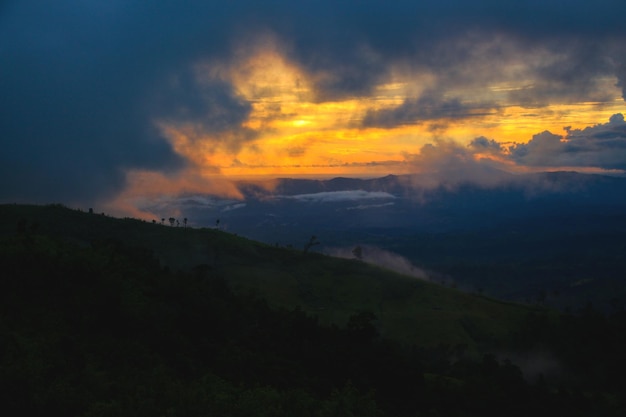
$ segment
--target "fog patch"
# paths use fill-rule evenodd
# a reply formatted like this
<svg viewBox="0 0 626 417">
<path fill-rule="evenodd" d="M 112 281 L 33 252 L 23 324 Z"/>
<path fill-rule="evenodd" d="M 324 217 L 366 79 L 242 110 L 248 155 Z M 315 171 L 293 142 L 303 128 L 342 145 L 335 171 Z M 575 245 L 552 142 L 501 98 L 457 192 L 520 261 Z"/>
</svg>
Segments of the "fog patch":
<svg viewBox="0 0 626 417">
<path fill-rule="evenodd" d="M 391 206 L 395 205 L 395 203 L 393 202 L 387 202 L 389 203 L 375 204 L 361 204 L 353 207 L 349 207 L 345 210 L 363 210 L 375 208 L 379 208 Z"/>
<path fill-rule="evenodd" d="M 525 380 L 530 383 L 535 383 L 541 378 L 551 381 L 558 380 L 563 377 L 563 370 L 560 361 L 550 352 L 542 350 L 533 350 L 533 351 L 514 353 L 509 352 L 505 354 L 503 353 L 499 354 L 498 358 L 502 360 L 508 360 L 520 369 Z"/>
<path fill-rule="evenodd" d="M 366 245 L 358 245 L 354 247 L 327 248 L 326 251 L 329 255 L 346 259 L 357 259 L 367 263 L 388 269 L 401 274 L 424 280 L 429 280 L 428 274 L 422 269 L 414 265 L 407 259 L 397 254 L 374 246 Z"/>
<path fill-rule="evenodd" d="M 395 199 L 395 196 L 386 192 L 357 190 L 348 190 L 346 191 L 337 191 L 323 192 L 308 194 L 301 194 L 289 196 L 279 196 L 276 198 L 291 199 L 303 202 L 329 203 L 365 200 L 391 199 Z"/>
<path fill-rule="evenodd" d="M 220 211 L 225 212 L 226 212 L 235 210 L 246 207 L 248 205 L 245 203 L 239 203 L 231 205 L 225 207 Z"/>
</svg>

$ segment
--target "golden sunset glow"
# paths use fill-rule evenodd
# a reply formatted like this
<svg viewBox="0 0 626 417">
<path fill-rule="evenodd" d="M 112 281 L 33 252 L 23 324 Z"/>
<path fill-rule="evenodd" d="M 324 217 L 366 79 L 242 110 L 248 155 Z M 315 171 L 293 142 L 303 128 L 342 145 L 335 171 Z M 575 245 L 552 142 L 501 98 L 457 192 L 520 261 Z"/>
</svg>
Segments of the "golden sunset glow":
<svg viewBox="0 0 626 417">
<path fill-rule="evenodd" d="M 424 145 L 436 139 L 452 140 L 463 146 L 480 135 L 504 144 L 527 143 L 535 134 L 548 130 L 557 135 L 564 135 L 564 127 L 584 128 L 625 109 L 615 80 L 606 80 L 602 86 L 614 96 L 613 101 L 551 104 L 529 107 L 506 101 L 506 94 L 535 88 L 530 80 L 499 82 L 479 91 L 457 89 L 453 96 L 476 106 L 461 117 L 445 117 L 403 122 L 393 126 L 366 127 L 362 124 L 368 112 L 396 109 L 406 101 L 416 100 L 438 80 L 436 74 L 394 70 L 366 97 L 346 98 L 334 101 L 317 101 L 312 77 L 288 59 L 271 38 L 259 47 L 242 49 L 236 59 L 229 64 L 199 66 L 199 77 L 219 77 L 234 85 L 236 93 L 251 106 L 251 111 L 241 127 L 251 130 L 255 137 L 253 141 L 242 141 L 236 148 L 237 138 L 229 138 L 230 131 L 212 135 L 192 126 L 178 125 L 162 125 L 162 129 L 170 139 L 176 152 L 194 163 L 201 175 L 210 177 L 218 173 L 227 177 L 288 176 L 377 175 L 405 170 L 402 166 L 407 154 L 418 154 Z M 480 102 L 496 103 L 493 107 L 480 108 Z M 521 63 L 516 63 L 513 72 L 522 73 Z"/>
<path fill-rule="evenodd" d="M 431 0 L 416 2 L 280 2 L 266 6 L 253 2 L 199 2 L 190 7 L 172 5 L 143 8 L 119 3 L 103 9 L 89 1 L 76 8 L 65 1 L 35 15 L 27 3 L 15 2 L 2 15 L 0 46 L 3 55 L 1 95 L 4 148 L 4 201 L 59 201 L 93 206 L 120 196 L 134 196 L 161 187 L 169 193 L 216 193 L 230 197 L 223 187 L 204 185 L 244 178 L 361 176 L 365 177 L 443 171 L 462 161 L 481 164 L 495 171 L 515 171 L 568 169 L 626 174 L 626 121 L 626 33 L 614 0 L 595 7 L 579 2 L 562 9 L 547 2 L 493 7 L 490 1 L 479 7 L 462 1 L 447 5 Z M 448 158 L 440 155 L 440 165 L 429 163 L 432 147 L 451 153 Z"/>
</svg>

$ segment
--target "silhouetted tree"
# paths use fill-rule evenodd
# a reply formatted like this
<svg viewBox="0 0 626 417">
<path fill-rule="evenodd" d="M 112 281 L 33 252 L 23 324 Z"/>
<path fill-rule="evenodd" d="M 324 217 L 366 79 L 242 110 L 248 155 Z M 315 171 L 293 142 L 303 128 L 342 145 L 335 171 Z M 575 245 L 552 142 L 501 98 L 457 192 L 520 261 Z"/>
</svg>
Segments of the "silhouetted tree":
<svg viewBox="0 0 626 417">
<path fill-rule="evenodd" d="M 362 260 L 362 249 L 360 246 L 356 246 L 352 251 L 353 255 L 359 260 Z"/>
<path fill-rule="evenodd" d="M 176 220 L 175 218 L 171 217 L 168 219 L 171 226 L 174 226 L 174 224 Z"/>
<path fill-rule="evenodd" d="M 308 252 L 310 248 L 316 245 L 319 245 L 320 243 L 315 235 L 313 235 L 304 247 L 303 252 L 306 253 Z"/>
<path fill-rule="evenodd" d="M 188 219 L 185 217 L 183 220 L 184 227 L 186 228 L 187 226 Z"/>
</svg>

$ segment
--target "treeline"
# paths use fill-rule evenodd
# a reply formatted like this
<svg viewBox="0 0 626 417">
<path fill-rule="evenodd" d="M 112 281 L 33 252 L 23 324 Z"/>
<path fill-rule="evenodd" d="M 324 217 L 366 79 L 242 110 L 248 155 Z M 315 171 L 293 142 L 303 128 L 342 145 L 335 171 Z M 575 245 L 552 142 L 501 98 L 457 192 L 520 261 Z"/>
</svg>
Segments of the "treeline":
<svg viewBox="0 0 626 417">
<path fill-rule="evenodd" d="M 626 398 L 626 323 L 626 311 L 622 309 L 609 313 L 602 313 L 590 304 L 574 314 L 561 314 L 554 318 L 544 314 L 530 314 L 508 344 L 519 352 L 547 352 L 558 361 L 558 366 L 551 375 L 539 375 L 548 378 L 550 383 L 569 387 L 575 392 L 602 392 L 622 401 Z"/>
<path fill-rule="evenodd" d="M 274 310 L 254 294 L 237 294 L 205 264 L 186 274 L 162 268 L 149 251 L 108 240 L 81 246 L 32 233 L 24 232 L 0 241 L 0 264 L 3 270 L 0 280 L 0 409 L 4 415 L 140 416 L 193 416 L 200 415 L 247 416 L 415 416 L 419 415 L 518 416 L 550 412 L 562 415 L 623 415 L 623 402 L 612 378 L 592 390 L 592 384 L 568 385 L 564 379 L 559 387 L 544 380 L 528 381 L 516 365 L 488 354 L 481 358 L 467 357 L 459 347 L 426 348 L 402 346 L 379 337 L 372 312 L 356 312 L 345 327 L 321 326 L 316 319 L 298 310 Z M 556 322 L 531 317 L 519 337 L 531 348 L 532 343 L 554 344 Z M 583 377 L 602 378 L 607 370 L 593 368 Z"/>
</svg>

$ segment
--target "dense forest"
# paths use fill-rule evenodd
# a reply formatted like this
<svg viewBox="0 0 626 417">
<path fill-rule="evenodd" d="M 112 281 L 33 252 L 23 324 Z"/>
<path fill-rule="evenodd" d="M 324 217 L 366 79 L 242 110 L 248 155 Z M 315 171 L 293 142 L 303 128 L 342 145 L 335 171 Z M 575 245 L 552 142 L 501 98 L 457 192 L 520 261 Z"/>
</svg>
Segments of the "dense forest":
<svg viewBox="0 0 626 417">
<path fill-rule="evenodd" d="M 15 220 L 13 230 L 0 238 L 0 261 L 4 272 L 0 281 L 0 392 L 4 414 L 99 416 L 185 416 L 208 415 L 235 416 L 525 416 L 538 413 L 577 416 L 625 414 L 626 314 L 622 309 L 603 315 L 591 307 L 567 314 L 531 309 L 520 325 L 478 352 L 443 343 L 436 346 L 405 343 L 380 334 L 375 311 L 355 311 L 343 325 L 323 323 L 314 315 L 299 308 L 281 308 L 267 302 L 257 291 L 233 291 L 232 284 L 214 265 L 203 264 L 187 270 L 164 267 L 151 250 L 113 238 L 98 238 L 86 243 L 44 233 L 46 226 L 25 218 Z"/>
</svg>

